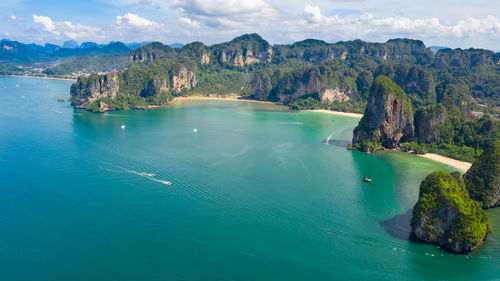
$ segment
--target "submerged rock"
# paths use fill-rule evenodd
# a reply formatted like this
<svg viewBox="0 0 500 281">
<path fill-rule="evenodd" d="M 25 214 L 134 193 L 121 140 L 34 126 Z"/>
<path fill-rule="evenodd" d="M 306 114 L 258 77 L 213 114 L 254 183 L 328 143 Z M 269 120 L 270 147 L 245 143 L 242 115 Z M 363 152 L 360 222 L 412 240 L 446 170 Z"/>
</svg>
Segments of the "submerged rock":
<svg viewBox="0 0 500 281">
<path fill-rule="evenodd" d="M 464 176 L 464 179 L 471 198 L 480 202 L 483 208 L 490 208 L 500 205 L 500 140 L 497 140 L 492 143 L 474 163 Z"/>
<path fill-rule="evenodd" d="M 370 152 L 386 148 L 396 148 L 400 142 L 409 141 L 413 138 L 414 133 L 412 107 L 409 99 L 400 87 L 387 77 L 381 75 L 376 78 L 370 90 L 370 94 L 366 108 L 363 117 L 358 125 L 354 130 L 353 141 L 353 148 L 363 151 Z"/>
<path fill-rule="evenodd" d="M 481 208 L 480 204 L 470 198 L 464 182 L 461 178 L 459 173 L 450 174 L 444 171 L 437 171 L 427 176 L 420 186 L 419 200 L 414 207 L 411 224 L 413 233 L 418 239 L 441 246 L 455 253 L 467 253 L 481 245 L 488 236 L 491 230 L 488 218 L 486 214 Z"/>
</svg>

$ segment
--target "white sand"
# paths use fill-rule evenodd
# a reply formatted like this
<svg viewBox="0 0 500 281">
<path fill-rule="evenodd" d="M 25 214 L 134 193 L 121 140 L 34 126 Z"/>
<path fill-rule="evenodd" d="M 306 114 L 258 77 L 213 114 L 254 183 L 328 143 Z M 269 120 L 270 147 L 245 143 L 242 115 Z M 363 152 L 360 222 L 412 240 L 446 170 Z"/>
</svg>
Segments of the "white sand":
<svg viewBox="0 0 500 281">
<path fill-rule="evenodd" d="M 419 156 L 439 162 L 450 166 L 465 172 L 470 168 L 472 164 L 468 162 L 461 161 L 450 158 L 436 154 L 431 153 L 427 153 L 423 155 L 419 155 Z"/>
<path fill-rule="evenodd" d="M 336 115 L 346 116 L 356 118 L 360 118 L 364 115 L 363 114 L 355 113 L 341 112 L 337 111 L 333 111 L 321 109 L 319 110 L 307 110 L 305 111 L 311 112 L 322 113 Z"/>
</svg>

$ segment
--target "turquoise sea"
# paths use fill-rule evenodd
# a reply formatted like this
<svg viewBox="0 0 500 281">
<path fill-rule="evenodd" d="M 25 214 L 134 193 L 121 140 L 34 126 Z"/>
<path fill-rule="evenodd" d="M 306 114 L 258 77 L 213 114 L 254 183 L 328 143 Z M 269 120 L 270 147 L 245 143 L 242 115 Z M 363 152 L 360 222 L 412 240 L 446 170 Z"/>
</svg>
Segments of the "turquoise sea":
<svg viewBox="0 0 500 281">
<path fill-rule="evenodd" d="M 417 199 L 419 182 L 429 173 L 438 169 L 453 170 L 448 167 L 413 155 L 394 152 L 367 154 L 345 150 L 342 144 L 350 139 L 358 119 L 308 112 L 293 112 L 273 105 L 230 101 L 189 101 L 154 110 L 113 112 L 101 114 L 72 109 L 68 102 L 57 102 L 58 97 L 68 98 L 71 81 L 8 77 L 0 77 L 0 280 L 366 280 L 500 280 L 500 208 L 488 210 L 495 232 L 480 249 L 467 256 L 444 253 L 434 246 L 420 243 L 409 238 L 409 211 Z M 338 145 L 321 143 L 327 138 L 337 141 Z M 372 178 L 372 183 L 362 182 L 363 175 Z"/>
</svg>

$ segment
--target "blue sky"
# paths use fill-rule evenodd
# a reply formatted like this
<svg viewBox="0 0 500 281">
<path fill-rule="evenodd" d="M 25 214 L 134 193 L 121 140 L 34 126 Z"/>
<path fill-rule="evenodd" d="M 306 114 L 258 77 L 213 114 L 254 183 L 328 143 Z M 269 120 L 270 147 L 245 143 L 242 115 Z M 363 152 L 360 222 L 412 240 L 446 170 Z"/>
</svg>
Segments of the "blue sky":
<svg viewBox="0 0 500 281">
<path fill-rule="evenodd" d="M 306 1 L 248 0 L 88 0 L 84 1 L 32 0 L 0 0 L 0 37 L 28 43 L 61 43 L 66 40 L 89 41 L 104 43 L 111 41 L 135 42 L 142 41 L 160 41 L 165 43 L 201 41 L 210 44 L 227 41 L 241 34 L 257 32 L 271 43 L 288 43 L 309 38 L 321 39 L 329 42 L 358 39 L 381 42 L 391 38 L 404 37 L 423 40 L 427 45 L 439 45 L 464 48 L 475 47 L 500 50 L 500 1 L 458 0 L 453 1 L 427 0 L 414 1 L 400 0 L 313 0 Z"/>
</svg>

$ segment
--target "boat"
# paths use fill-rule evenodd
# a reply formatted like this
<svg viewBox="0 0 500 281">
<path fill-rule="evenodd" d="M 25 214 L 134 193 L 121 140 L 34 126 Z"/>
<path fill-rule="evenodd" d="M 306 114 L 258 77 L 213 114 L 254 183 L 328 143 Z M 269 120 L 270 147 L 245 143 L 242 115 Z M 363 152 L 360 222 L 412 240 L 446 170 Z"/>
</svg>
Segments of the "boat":
<svg viewBox="0 0 500 281">
<path fill-rule="evenodd" d="M 194 128 L 193 131 L 195 133 L 199 130 L 196 128 Z"/>
<path fill-rule="evenodd" d="M 66 100 L 63 98 L 58 98 L 59 103 L 60 102 L 64 102 Z"/>
<path fill-rule="evenodd" d="M 121 129 L 125 129 L 126 126 L 122 123 L 124 122 L 122 122 Z"/>
<path fill-rule="evenodd" d="M 373 182 L 371 181 L 373 180 L 366 177 L 361 178 L 364 180 L 362 181 L 369 182 Z"/>
</svg>

